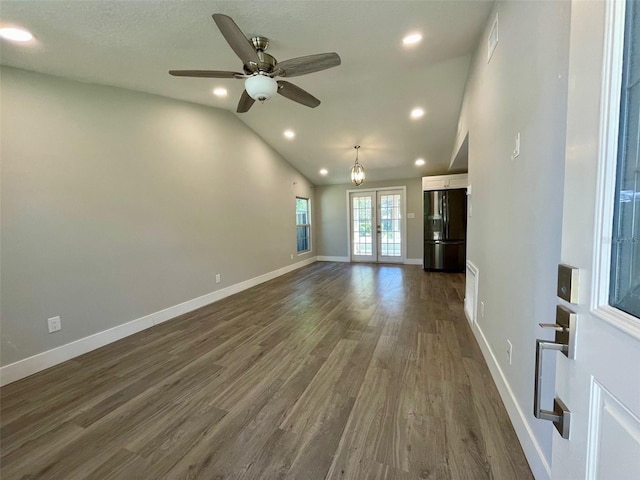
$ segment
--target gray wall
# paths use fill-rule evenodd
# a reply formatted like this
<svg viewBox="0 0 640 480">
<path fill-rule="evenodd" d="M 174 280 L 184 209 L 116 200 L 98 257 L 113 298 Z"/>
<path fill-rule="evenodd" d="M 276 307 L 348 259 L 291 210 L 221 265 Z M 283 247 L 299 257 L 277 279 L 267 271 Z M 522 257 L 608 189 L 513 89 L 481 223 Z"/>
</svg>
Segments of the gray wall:
<svg viewBox="0 0 640 480">
<path fill-rule="evenodd" d="M 3 67 L 1 117 L 2 199 L 1 274 L 2 361 L 4 365 L 285 266 L 312 255 L 295 256 L 295 195 L 313 197 L 310 183 L 230 112 L 115 88 L 79 83 Z M 63 331 L 47 334 L 46 318 L 61 315 Z M 215 284 L 215 274 L 222 274 L 222 283 Z"/>
<path fill-rule="evenodd" d="M 321 227 L 317 237 L 317 254 L 321 256 L 329 256 L 346 257 L 348 253 L 348 228 L 346 191 L 351 190 L 363 190 L 386 187 L 406 186 L 406 201 L 407 213 L 414 213 L 415 218 L 407 220 L 407 259 L 422 259 L 423 251 L 422 192 L 421 177 L 412 179 L 395 180 L 380 182 L 366 182 L 359 187 L 349 184 L 319 186 L 315 187 L 316 209 L 317 218 L 321 221 Z"/>
<path fill-rule="evenodd" d="M 471 200 L 473 214 L 468 223 L 468 257 L 479 269 L 478 299 L 486 304 L 484 318 L 478 314 L 478 325 L 492 350 L 514 396 L 549 462 L 551 458 L 552 424 L 535 419 L 532 415 L 535 339 L 548 335 L 538 327 L 538 322 L 554 322 L 556 300 L 556 269 L 560 258 L 564 168 L 570 4 L 565 2 L 499 2 L 489 20 L 492 24 L 496 10 L 499 14 L 499 43 L 491 60 L 487 62 L 486 40 L 490 24 L 481 40 L 470 73 L 460 119 L 461 126 L 456 144 L 460 144 L 469 131 L 469 182 L 472 188 Z M 550 399 L 553 389 L 553 365 L 546 365 L 546 393 Z M 521 152 L 519 158 L 511 159 L 517 131 L 521 133 Z M 510 366 L 506 355 L 507 339 L 513 343 L 513 360 Z"/>
</svg>

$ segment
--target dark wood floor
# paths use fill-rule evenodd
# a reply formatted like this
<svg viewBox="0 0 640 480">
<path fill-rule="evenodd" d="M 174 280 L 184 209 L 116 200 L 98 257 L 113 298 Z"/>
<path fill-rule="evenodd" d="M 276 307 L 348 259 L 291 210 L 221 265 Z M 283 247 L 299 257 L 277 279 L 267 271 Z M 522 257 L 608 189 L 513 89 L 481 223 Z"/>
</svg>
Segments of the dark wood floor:
<svg viewBox="0 0 640 480">
<path fill-rule="evenodd" d="M 1 388 L 1 479 L 277 479 L 528 479 L 533 478 L 498 394 L 462 311 L 464 277 L 457 274 L 424 273 L 420 267 L 316 263 L 18 382 Z"/>
</svg>

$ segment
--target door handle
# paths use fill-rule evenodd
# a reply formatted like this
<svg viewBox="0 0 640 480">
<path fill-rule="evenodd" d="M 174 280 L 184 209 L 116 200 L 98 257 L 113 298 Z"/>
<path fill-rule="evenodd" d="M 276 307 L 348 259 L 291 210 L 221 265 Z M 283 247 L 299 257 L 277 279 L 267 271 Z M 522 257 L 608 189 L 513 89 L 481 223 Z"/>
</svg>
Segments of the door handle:
<svg viewBox="0 0 640 480">
<path fill-rule="evenodd" d="M 552 421 L 563 438 L 569 438 L 571 413 L 564 403 L 558 398 L 554 398 L 554 407 L 552 411 L 541 408 L 541 387 L 542 375 L 541 366 L 542 354 L 545 349 L 552 350 L 562 351 L 563 353 L 568 352 L 568 345 L 536 339 L 536 346 L 535 377 L 534 386 L 534 416 L 539 419 Z"/>
<path fill-rule="evenodd" d="M 562 437 L 568 439 L 570 434 L 570 428 L 571 412 L 559 398 L 554 398 L 553 410 L 546 410 L 541 408 L 542 359 L 544 350 L 552 350 L 559 351 L 569 358 L 574 358 L 575 332 L 575 324 L 576 318 L 575 313 L 563 306 L 558 305 L 556 309 L 556 324 L 540 323 L 541 328 L 549 328 L 555 330 L 555 341 L 536 340 L 536 350 L 534 384 L 534 399 L 533 408 L 535 418 L 552 421 Z"/>
<path fill-rule="evenodd" d="M 564 327 L 558 324 L 540 323 L 539 324 L 540 327 L 545 328 L 552 329 L 559 332 L 567 332 L 566 327 Z"/>
</svg>

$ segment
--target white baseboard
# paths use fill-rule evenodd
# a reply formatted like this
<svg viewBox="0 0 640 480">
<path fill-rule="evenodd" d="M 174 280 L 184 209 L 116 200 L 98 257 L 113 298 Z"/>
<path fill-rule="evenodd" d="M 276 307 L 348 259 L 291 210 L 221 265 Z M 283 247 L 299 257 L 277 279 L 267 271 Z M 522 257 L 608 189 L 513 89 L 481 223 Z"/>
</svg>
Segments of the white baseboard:
<svg viewBox="0 0 640 480">
<path fill-rule="evenodd" d="M 335 262 L 343 262 L 350 263 L 350 257 L 331 256 L 318 256 L 317 259 L 318 261 Z M 409 258 L 404 260 L 404 265 L 422 265 L 424 261 L 420 258 Z"/>
<path fill-rule="evenodd" d="M 348 257 L 332 256 L 318 256 L 317 259 L 318 261 L 335 262 L 346 262 L 346 263 L 350 262 L 350 258 L 347 256 Z"/>
<path fill-rule="evenodd" d="M 233 285 L 204 295 L 131 321 L 123 324 L 18 361 L 0 368 L 0 386 L 6 385 L 111 343 L 194 310 L 255 286 L 317 261 L 318 257 L 311 257 L 304 260 Z"/>
<path fill-rule="evenodd" d="M 404 264 L 409 265 L 423 265 L 423 259 L 421 258 L 407 258 L 406 260 L 405 258 Z"/>
<path fill-rule="evenodd" d="M 535 436 L 527 419 L 507 381 L 507 380 L 479 324 L 477 322 L 471 326 L 489 368 L 493 379 L 496 384 L 501 397 L 517 435 L 534 476 L 536 480 L 551 480 L 551 468 L 548 461 L 545 457 L 541 447 Z"/>
</svg>

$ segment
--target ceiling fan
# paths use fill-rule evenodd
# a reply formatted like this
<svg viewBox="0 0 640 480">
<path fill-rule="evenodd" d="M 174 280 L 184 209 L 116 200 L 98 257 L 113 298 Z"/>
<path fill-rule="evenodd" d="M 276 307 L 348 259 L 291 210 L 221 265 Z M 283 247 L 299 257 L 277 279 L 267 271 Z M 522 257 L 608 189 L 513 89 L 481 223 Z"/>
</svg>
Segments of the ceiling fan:
<svg viewBox="0 0 640 480">
<path fill-rule="evenodd" d="M 243 69 L 244 73 L 229 71 L 195 70 L 170 70 L 169 73 L 174 76 L 210 78 L 226 78 L 245 79 L 245 89 L 240 99 L 237 109 L 237 113 L 243 113 L 249 110 L 256 100 L 263 102 L 273 96 L 276 92 L 289 99 L 312 108 L 316 107 L 322 102 L 309 93 L 293 84 L 284 80 L 275 80 L 274 77 L 294 77 L 316 72 L 340 65 L 341 59 L 337 53 L 327 53 L 298 57 L 280 62 L 265 52 L 268 46 L 268 39 L 260 36 L 253 37 L 249 40 L 243 33 L 231 17 L 221 14 L 213 14 L 213 19 L 227 42 L 243 63 Z"/>
</svg>

